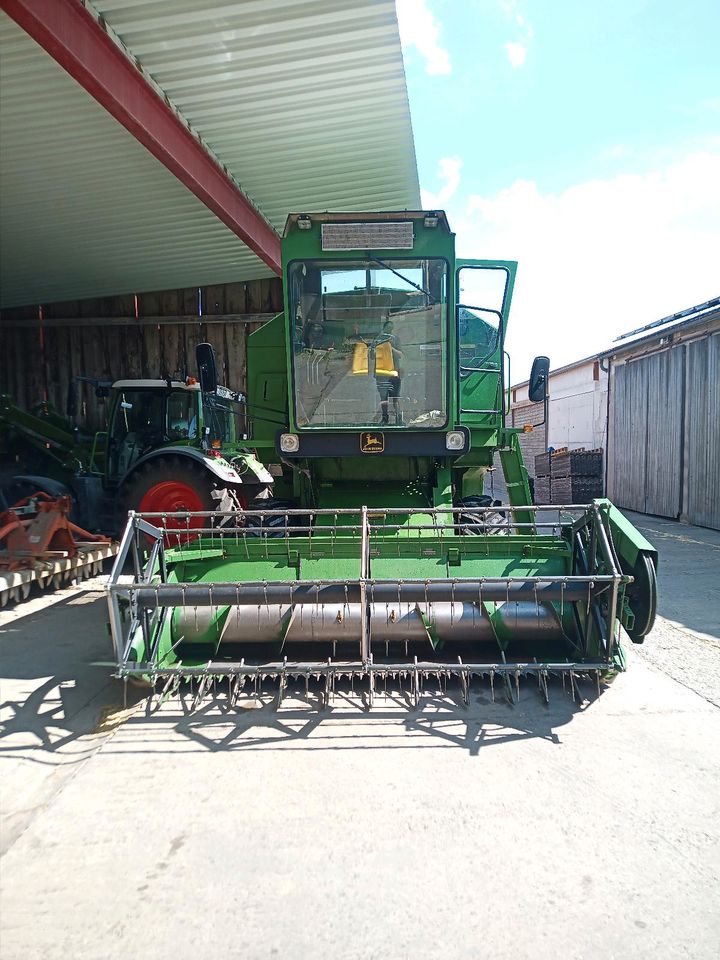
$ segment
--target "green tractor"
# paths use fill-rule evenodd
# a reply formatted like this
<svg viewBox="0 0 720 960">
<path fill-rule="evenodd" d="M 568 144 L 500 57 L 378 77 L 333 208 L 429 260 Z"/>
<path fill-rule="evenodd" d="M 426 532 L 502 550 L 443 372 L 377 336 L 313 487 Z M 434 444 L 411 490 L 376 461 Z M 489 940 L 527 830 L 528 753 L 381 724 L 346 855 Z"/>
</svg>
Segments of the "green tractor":
<svg viewBox="0 0 720 960">
<path fill-rule="evenodd" d="M 283 238 L 284 312 L 250 335 L 248 347 L 248 408 L 247 439 L 275 480 L 272 498 L 237 511 L 141 511 L 130 517 L 108 590 L 117 675 L 157 683 L 167 695 L 189 680 L 199 697 L 221 680 L 231 700 L 272 681 L 280 699 L 291 678 L 319 678 L 327 700 L 341 677 L 363 685 L 369 703 L 380 685 L 399 680 L 416 701 L 425 685 L 457 680 L 465 700 L 473 677 L 501 682 L 509 697 L 522 675 L 533 674 L 545 696 L 549 675 L 564 674 L 574 691 L 579 676 L 601 678 L 623 667 L 622 630 L 641 643 L 655 619 L 657 552 L 608 500 L 549 507 L 533 504 L 516 431 L 505 425 L 509 397 L 504 347 L 516 270 L 514 261 L 459 260 L 444 212 L 407 213 L 290 215 Z M 505 476 L 507 503 L 490 499 L 484 483 L 497 453 Z M 545 402 L 549 361 L 536 359 L 530 381 L 531 400 Z M 133 583 L 119 582 L 128 556 L 135 557 Z M 213 393 L 212 363 L 205 391 Z"/>
<path fill-rule="evenodd" d="M 108 428 L 92 436 L 84 436 L 67 420 L 44 406 L 30 413 L 17 408 L 7 396 L 0 397 L 0 423 L 39 452 L 50 465 L 48 476 L 33 473 L 13 477 L 5 487 L 6 501 L 40 490 L 55 497 L 69 492 L 74 502 L 74 517 L 82 527 L 116 534 L 124 528 L 129 509 L 166 513 L 237 509 L 250 503 L 274 479 L 247 448 L 245 396 L 218 384 L 213 351 L 209 344 L 197 345 L 199 378 L 156 380 L 122 380 L 111 383 L 82 378 L 95 386 L 97 396 L 110 398 Z M 202 389 L 210 377 L 213 389 Z"/>
</svg>

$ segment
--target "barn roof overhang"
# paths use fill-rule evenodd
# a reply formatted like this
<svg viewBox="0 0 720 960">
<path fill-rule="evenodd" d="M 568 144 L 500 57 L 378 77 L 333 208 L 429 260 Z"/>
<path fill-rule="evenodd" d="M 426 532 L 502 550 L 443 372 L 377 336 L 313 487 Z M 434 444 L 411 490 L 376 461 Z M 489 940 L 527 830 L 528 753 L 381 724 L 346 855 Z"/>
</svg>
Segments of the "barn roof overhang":
<svg viewBox="0 0 720 960">
<path fill-rule="evenodd" d="M 708 329 L 715 329 L 720 323 L 720 297 L 687 309 L 661 319 L 616 338 L 614 346 L 604 351 L 590 355 L 550 371 L 551 378 L 579 367 L 601 362 L 601 368 L 606 374 L 608 369 L 602 366 L 602 361 L 612 358 L 628 356 L 639 350 L 644 351 L 650 348 L 661 348 L 681 340 L 701 335 Z M 512 385 L 511 389 L 515 390 L 528 386 L 528 379 Z M 642 336 L 643 331 L 651 331 Z"/>
<path fill-rule="evenodd" d="M 2 141 L 0 157 L 2 303 L 6 306 L 229 282 L 272 275 L 278 269 L 279 232 L 290 212 L 306 209 L 337 210 L 418 209 L 419 189 L 401 50 L 393 0 L 284 0 L 272 5 L 254 0 L 202 3 L 186 0 L 160 5 L 149 0 L 96 0 L 83 6 L 76 0 L 5 0 L 0 22 Z"/>
<path fill-rule="evenodd" d="M 616 345 L 597 355 L 599 360 L 610 358 L 627 358 L 638 352 L 665 348 L 670 345 L 705 334 L 708 330 L 715 330 L 720 322 L 720 298 L 715 299 L 667 317 L 617 338 Z"/>
</svg>

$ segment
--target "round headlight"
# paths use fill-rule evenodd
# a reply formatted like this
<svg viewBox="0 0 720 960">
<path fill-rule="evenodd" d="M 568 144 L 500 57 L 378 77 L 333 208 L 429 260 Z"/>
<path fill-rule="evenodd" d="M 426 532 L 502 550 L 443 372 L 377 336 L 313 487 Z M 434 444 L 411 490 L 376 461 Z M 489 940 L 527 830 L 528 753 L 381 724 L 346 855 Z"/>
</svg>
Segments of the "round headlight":
<svg viewBox="0 0 720 960">
<path fill-rule="evenodd" d="M 293 453 L 299 451 L 299 436 L 292 434 L 282 434 L 280 438 L 280 448 L 282 452 L 289 453 Z"/>
<path fill-rule="evenodd" d="M 446 448 L 449 450 L 462 450 L 465 446 L 465 435 L 459 431 L 452 431 L 446 434 Z"/>
</svg>

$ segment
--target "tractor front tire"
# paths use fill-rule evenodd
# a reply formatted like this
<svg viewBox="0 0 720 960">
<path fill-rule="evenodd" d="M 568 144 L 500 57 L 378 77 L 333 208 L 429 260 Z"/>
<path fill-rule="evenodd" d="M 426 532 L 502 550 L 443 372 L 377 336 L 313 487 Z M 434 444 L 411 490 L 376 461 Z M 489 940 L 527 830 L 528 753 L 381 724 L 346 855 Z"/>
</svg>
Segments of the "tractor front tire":
<svg viewBox="0 0 720 960">
<path fill-rule="evenodd" d="M 153 459 L 138 469 L 130 479 L 121 493 L 122 519 L 123 526 L 129 510 L 144 513 L 167 513 L 184 512 L 191 514 L 216 510 L 217 504 L 211 493 L 222 485 L 208 470 L 188 459 L 176 456 Z M 173 526 L 182 527 L 188 526 L 185 521 L 178 520 Z M 192 522 L 191 526 L 207 525 Z M 169 527 L 173 521 L 169 521 L 164 525 Z"/>
</svg>

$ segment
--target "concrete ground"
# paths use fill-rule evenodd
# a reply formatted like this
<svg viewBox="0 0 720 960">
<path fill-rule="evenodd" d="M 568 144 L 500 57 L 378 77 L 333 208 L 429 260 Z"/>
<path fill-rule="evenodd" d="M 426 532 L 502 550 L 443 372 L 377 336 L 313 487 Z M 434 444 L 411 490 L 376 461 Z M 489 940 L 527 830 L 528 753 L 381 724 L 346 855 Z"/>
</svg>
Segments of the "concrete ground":
<svg viewBox="0 0 720 960">
<path fill-rule="evenodd" d="M 659 550 L 658 581 L 661 615 L 651 636 L 646 643 L 635 648 L 641 657 L 710 701 L 720 708 L 720 532 L 627 512 L 629 518 Z"/>
<path fill-rule="evenodd" d="M 229 713 L 212 704 L 192 714 L 177 701 L 149 714 L 142 701 L 125 711 L 110 674 L 102 583 L 96 580 L 0 614 L 2 827 L 0 956 L 5 960 L 101 960 L 210 958 L 469 958 L 717 958 L 720 953 L 720 692 L 720 534 L 649 518 L 633 518 L 660 549 L 661 618 L 643 647 L 630 647 L 630 668 L 601 695 L 578 705 L 556 685 L 548 708 L 528 683 L 519 704 L 491 703 L 488 688 L 474 687 L 467 710 L 451 699 L 426 699 L 415 712 L 397 700 L 380 701 L 370 715 L 341 700 L 322 714 L 293 699 L 279 712 L 259 702 Z"/>
</svg>

